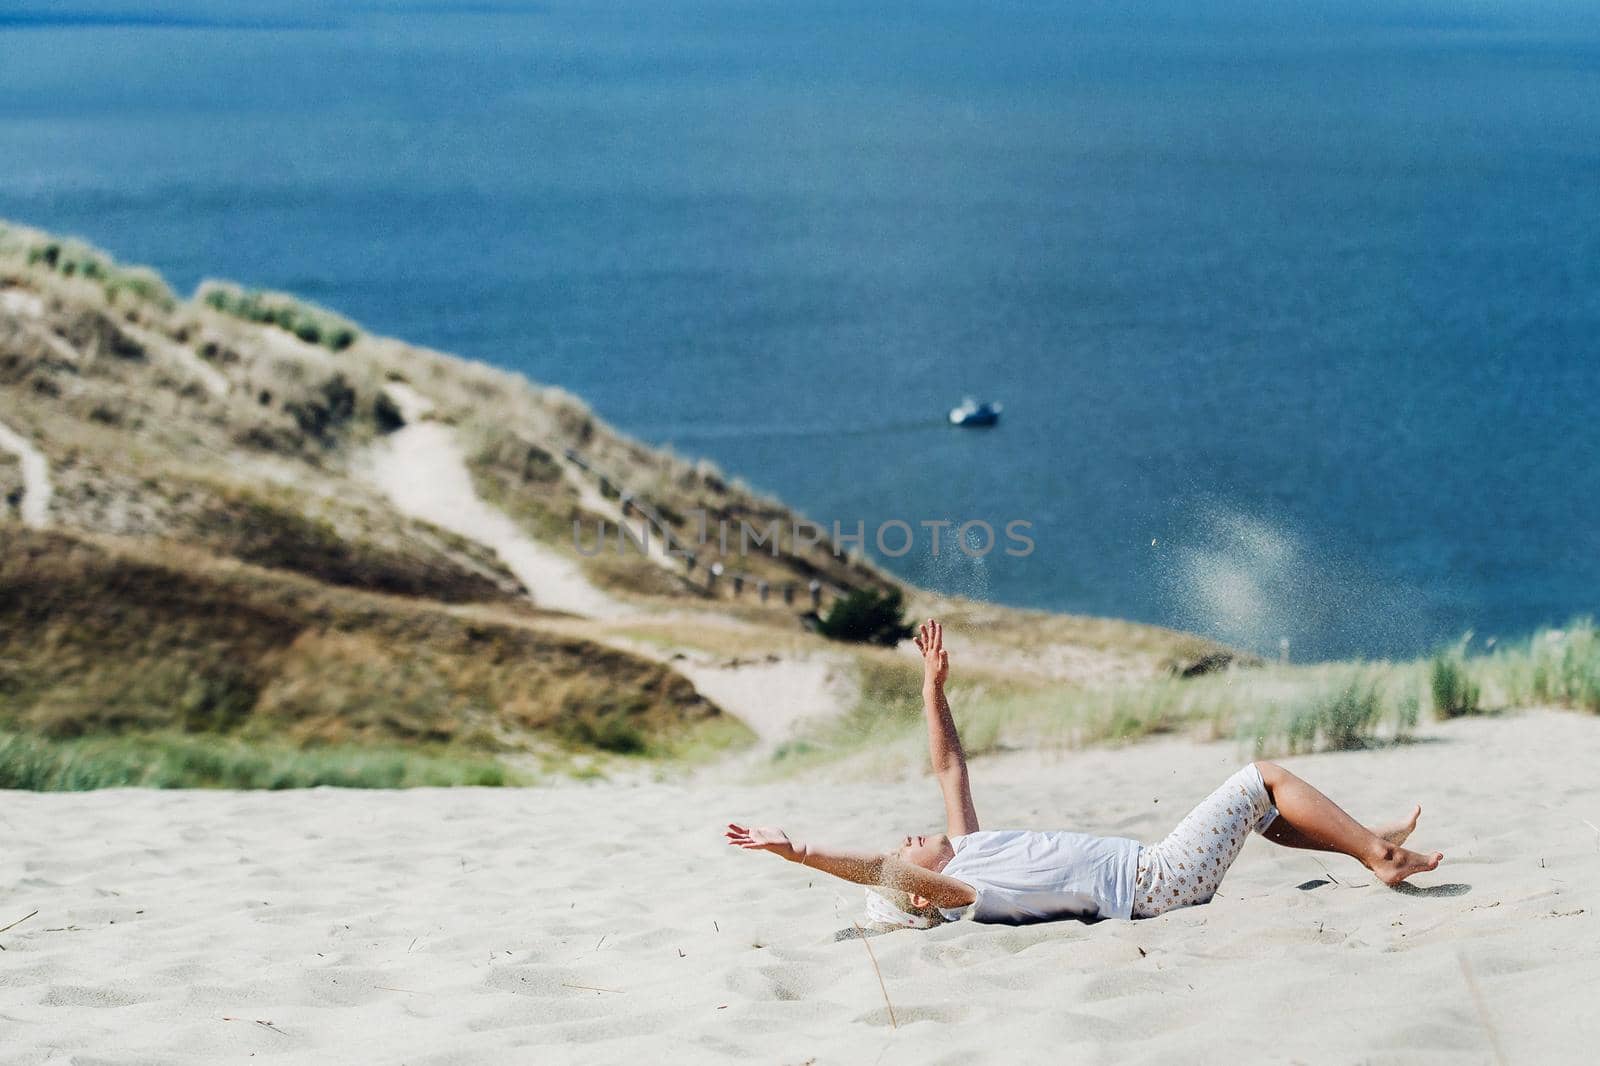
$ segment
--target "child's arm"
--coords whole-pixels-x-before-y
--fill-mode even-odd
[[[729,823],[726,835],[730,844],[750,850],[766,850],[786,859],[858,884],[899,889],[925,898],[933,905],[950,908],[964,907],[976,901],[974,889],[964,882],[905,862],[893,856],[867,850],[833,848],[820,845],[794,843],[779,827],[751,828]]]
[[[942,643],[942,625],[931,619],[920,627],[915,642],[923,657],[924,665],[923,695],[925,716],[928,727],[931,766],[940,783],[946,806],[948,834],[952,836],[967,834],[978,830],[979,822],[972,799],[965,757],[944,690],[949,668],[949,656]]]

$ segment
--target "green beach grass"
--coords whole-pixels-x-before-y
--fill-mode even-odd
[[[45,791],[80,791],[114,787],[279,789],[326,786],[357,788],[401,788],[425,786],[500,786],[532,783],[492,757],[411,749],[343,745],[304,749],[208,735],[150,734],[61,739],[26,734],[0,733],[0,788]]]
[[[47,269],[65,278],[76,278],[102,286],[107,302],[113,305],[146,302],[170,312],[177,304],[177,300],[163,279],[150,268],[119,264],[112,257],[83,241],[52,237],[37,231],[0,222],[0,257],[8,254],[18,256],[29,265]]]
[[[342,352],[362,336],[360,330],[354,323],[335,313],[285,293],[243,288],[228,282],[208,280],[200,286],[195,299],[216,311],[249,321],[274,326],[290,333],[306,343],[325,347],[334,352]]]
[[[1543,629],[1527,640],[1496,647],[1487,655],[1468,657],[1458,649],[1450,653],[1448,671],[1459,675],[1461,713],[1469,713],[1533,705],[1566,707],[1600,714],[1600,634],[1592,618],[1580,618],[1561,629]],[[1441,683],[1440,659],[1435,660],[1434,687]]]
[[[969,757],[1007,750],[1071,750],[1181,732],[1207,740],[1234,740],[1254,758],[1322,751],[1357,750],[1410,740],[1424,715],[1440,720],[1544,705],[1600,713],[1600,634],[1588,619],[1480,654],[1468,655],[1466,639],[1430,658],[1401,662],[1340,662],[1299,666],[1275,664],[1227,670],[1191,679],[1172,678],[1113,686],[1025,685],[954,680],[948,694]],[[903,766],[921,759],[924,741],[917,664],[863,660],[859,701],[844,715],[817,725],[773,752],[772,767],[782,774],[875,752]]]

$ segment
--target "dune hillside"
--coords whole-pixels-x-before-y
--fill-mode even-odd
[[[211,281],[183,300],[150,270],[125,266],[81,242],[9,224],[0,228],[0,607],[0,730],[64,743],[102,736],[216,737],[296,748],[347,743],[521,756],[524,771],[590,768],[588,754],[704,754],[761,741],[770,750],[804,721],[856,708],[875,671],[901,671],[904,659],[821,639],[806,627],[807,616],[858,590],[902,592],[917,611],[940,609],[982,641],[995,674],[1050,685],[1161,678],[1226,652],[1200,639],[1151,627],[946,601],[904,586],[868,561],[782,538],[775,553],[696,539],[702,523],[791,531],[804,517],[706,464],[654,450],[611,429],[568,394],[480,364],[366,333],[354,322],[290,297]],[[630,533],[626,552],[579,550],[597,528]]]

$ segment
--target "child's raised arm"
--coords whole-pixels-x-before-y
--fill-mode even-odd
[[[927,723],[931,766],[940,783],[945,802],[948,834],[952,836],[967,834],[978,830],[979,822],[972,799],[965,757],[944,690],[949,670],[949,655],[942,642],[942,625],[935,619],[920,625],[915,641],[924,661],[923,695],[925,719]]]

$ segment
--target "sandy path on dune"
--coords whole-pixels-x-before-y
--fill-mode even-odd
[[[522,532],[509,517],[477,496],[458,438],[449,426],[427,419],[432,404],[414,390],[398,383],[386,386],[407,424],[375,445],[358,466],[401,511],[491,547],[530,592],[535,604],[613,623],[633,617],[654,618],[604,594],[590,584],[576,564]],[[820,655],[764,662],[728,661],[695,652],[672,653],[654,645],[598,631],[596,639],[669,664],[712,701],[749,725],[759,737],[758,755],[791,736],[797,723],[810,717],[837,713],[855,699],[855,686],[840,658]]]
[[[626,608],[591,585],[575,563],[523,533],[510,518],[481,499],[475,491],[465,456],[451,427],[425,419],[431,404],[411,389],[392,383],[387,389],[402,410],[406,424],[380,441],[367,455],[363,470],[402,512],[492,548],[528,590],[537,606],[605,619],[625,613]]]
[[[783,825],[796,835],[866,845],[938,826],[941,802],[931,780],[740,783],[708,770],[701,779],[508,790],[0,794],[0,926],[40,911],[0,936],[0,1063],[379,1062],[440,1066],[486,1062],[849,1063],[1469,1063],[1586,1063],[1600,1035],[1592,1000],[1600,979],[1600,832],[1600,781],[1593,772],[1600,718],[1569,711],[1440,724],[1410,746],[1284,760],[1368,822],[1425,806],[1415,845],[1444,850],[1447,863],[1405,894],[1380,887],[1353,861],[1250,840],[1214,902],[1147,921],[1000,927],[963,923],[872,938],[899,1027],[892,1028],[864,944],[831,938],[860,914],[862,889],[720,841],[726,820]],[[976,804],[988,827],[1057,825],[1154,841],[1249,755],[1230,745],[1167,741],[1059,756],[1006,755],[973,764]]]
[[[835,714],[854,703],[859,693],[851,665],[842,657],[813,655],[800,658],[784,657],[775,661],[755,662],[739,661],[732,665],[720,665],[713,661],[676,660],[671,664],[711,701],[735,714],[757,734],[758,744],[751,754],[758,758],[770,754],[772,749],[795,736],[799,726],[812,718]]]
[[[49,523],[49,506],[53,492],[47,459],[25,438],[0,422],[0,448],[15,455],[20,462],[24,488],[21,504],[21,516],[23,523],[35,529],[45,528]]]

